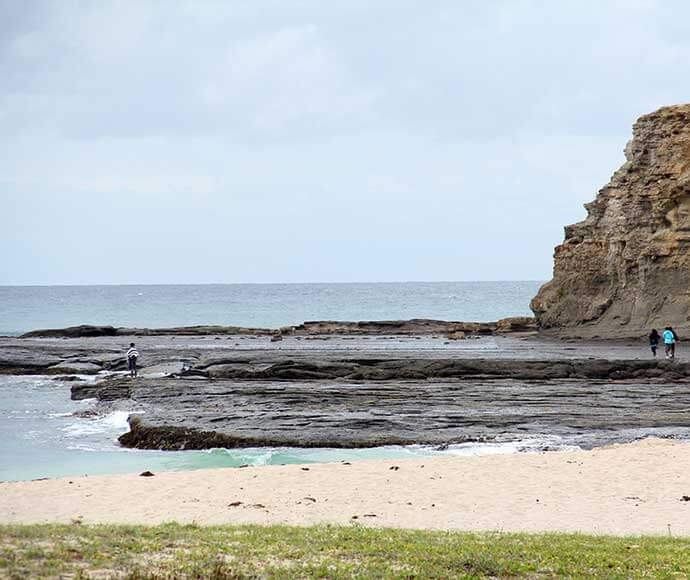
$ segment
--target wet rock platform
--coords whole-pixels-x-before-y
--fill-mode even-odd
[[[629,437],[657,429],[672,436],[690,429],[690,364],[681,350],[678,361],[652,360],[643,342],[567,342],[531,336],[487,336],[457,341],[432,333],[425,335],[333,335],[289,336],[275,342],[273,335],[167,336],[107,336],[67,338],[0,338],[0,372],[52,374],[63,380],[71,374],[73,399],[95,398],[104,413],[117,409],[130,411],[130,431],[119,439],[124,446],[145,449],[196,449],[268,446],[324,447],[369,447],[394,444],[442,445],[548,435],[563,437],[586,447],[616,440],[616,433]],[[126,377],[124,352],[131,339],[136,341],[142,365],[139,379]],[[97,373],[97,381],[79,380]]]

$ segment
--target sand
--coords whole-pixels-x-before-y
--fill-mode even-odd
[[[682,496],[690,496],[690,444],[651,439],[636,443],[584,451],[384,461],[257,467],[156,473],[152,478],[135,475],[91,476],[24,482],[0,483],[0,523],[64,522],[153,524],[172,521],[203,524],[234,524],[247,523],[308,525],[324,523],[430,529],[521,531],[569,531],[619,535],[644,534],[690,536],[690,501],[683,501]]]

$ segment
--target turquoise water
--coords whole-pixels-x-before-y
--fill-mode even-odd
[[[234,450],[218,449],[203,451],[166,452],[124,449],[117,442],[117,437],[128,430],[127,421],[129,410],[116,410],[105,416],[88,416],[96,401],[71,401],[69,384],[36,376],[0,376],[0,481],[28,480],[37,478],[156,471],[285,464],[411,458],[452,453],[464,455],[514,452],[545,444],[545,439],[487,444],[466,444],[439,451],[429,447],[415,446],[350,450],[336,449],[263,448]]]
[[[278,284],[91,286],[0,286],[0,334],[14,335],[40,328],[50,328],[84,324],[99,324],[120,326],[163,327],[202,324],[214,324],[272,328],[312,320],[382,320],[420,318],[469,321],[490,321],[509,316],[530,315],[529,304],[542,282],[537,281],[512,281],[508,282],[433,282],[337,284]]]
[[[509,316],[530,315],[528,305],[541,282],[443,282],[437,283],[214,285],[162,286],[106,286],[0,287],[0,334],[16,335],[34,329],[86,324],[109,324],[117,326],[160,327],[201,324],[277,327],[309,320],[371,320],[425,318],[471,321],[489,321]],[[94,401],[71,401],[69,385],[49,378],[0,376],[0,480],[19,480],[49,477],[164,470],[175,470],[248,465],[302,463],[383,458],[392,459],[448,453],[466,454],[511,452],[544,444],[544,440],[456,446],[444,451],[415,446],[357,450],[289,448],[168,452],[129,450],[118,446],[117,437],[128,430],[126,418],[133,409],[119,409],[103,417],[90,416]]]

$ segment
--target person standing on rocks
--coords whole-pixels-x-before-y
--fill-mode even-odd
[[[667,359],[674,359],[675,355],[675,344],[677,336],[671,327],[667,326],[664,331],[662,336],[663,336],[665,347],[665,355]]]
[[[137,361],[139,354],[135,347],[135,343],[130,343],[130,347],[127,352],[128,369],[130,372],[131,379],[137,377]]]
[[[649,335],[649,344],[654,358],[658,357],[657,356],[657,351],[660,339],[660,335],[656,329],[652,329],[651,333]]]

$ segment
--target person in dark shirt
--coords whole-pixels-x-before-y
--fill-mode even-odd
[[[660,335],[656,329],[652,329],[651,333],[649,335],[649,343],[654,359],[657,355],[657,351],[660,339]]]

